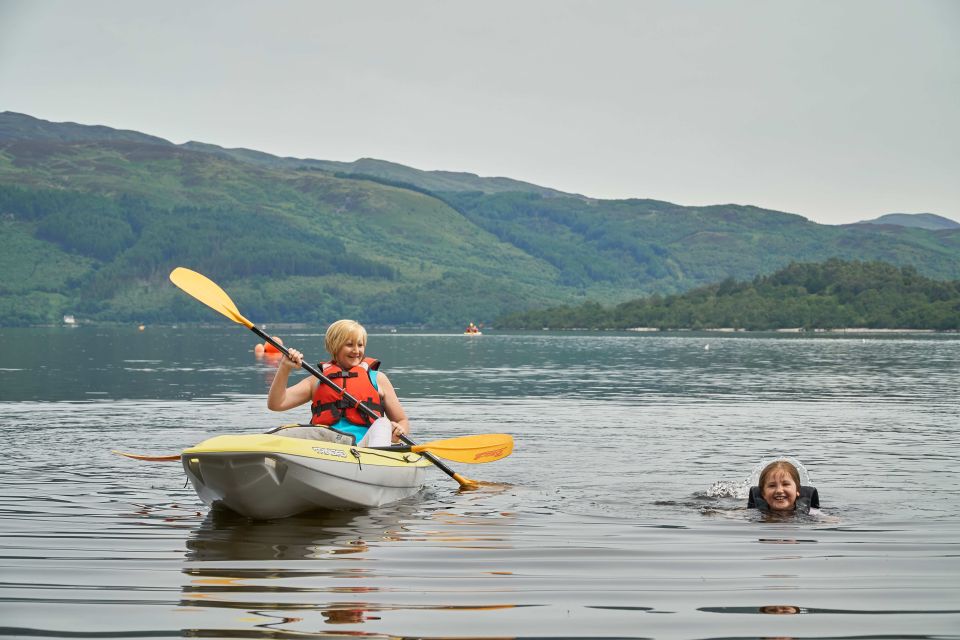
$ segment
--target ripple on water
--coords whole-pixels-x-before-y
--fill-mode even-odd
[[[30,366],[9,353],[0,380],[22,394],[0,403],[0,445],[10,454],[0,486],[0,635],[11,637],[399,637],[958,637],[960,531],[956,383],[960,340],[857,340],[604,336],[522,336],[466,341],[445,337],[373,336],[391,357],[387,366],[422,441],[476,433],[509,432],[516,436],[516,452],[502,462],[456,469],[487,483],[479,491],[458,493],[454,482],[437,471],[422,494],[391,507],[359,512],[314,514],[272,522],[253,522],[201,506],[177,464],[140,463],[112,455],[111,448],[169,454],[215,433],[259,431],[288,417],[266,412],[262,398],[273,372],[225,333],[182,338],[182,356],[132,342],[115,344],[125,361],[92,360],[97,370],[75,378],[76,359],[59,372],[65,394],[96,393],[63,401],[19,375]],[[819,490],[827,517],[770,518],[743,508],[745,493],[760,463],[781,454],[797,458]]]

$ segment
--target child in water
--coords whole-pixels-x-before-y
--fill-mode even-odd
[[[809,513],[811,508],[819,509],[819,495],[815,488],[802,486],[797,468],[789,462],[781,459],[768,464],[760,474],[757,487],[751,487],[747,507],[777,513]]]

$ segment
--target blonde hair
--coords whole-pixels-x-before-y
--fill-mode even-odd
[[[364,327],[355,321],[348,319],[341,319],[331,324],[328,328],[325,335],[325,347],[329,354],[335,358],[337,354],[346,343],[352,339],[362,341],[366,346],[367,338],[367,333]]]
[[[778,471],[786,472],[793,480],[798,490],[801,485],[800,476],[798,471],[794,465],[784,460],[777,460],[767,465],[760,474],[758,482],[758,487],[762,490],[767,478],[775,472]]]

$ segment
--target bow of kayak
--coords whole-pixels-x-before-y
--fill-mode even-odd
[[[321,509],[350,509],[376,507],[395,502],[415,494],[422,489],[430,462],[417,453],[372,449],[321,441],[267,434],[217,436],[184,450],[181,455],[182,466],[201,500],[211,506],[222,505],[242,515],[256,519],[275,519]]]

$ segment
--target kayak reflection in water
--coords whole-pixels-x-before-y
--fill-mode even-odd
[[[793,615],[801,613],[801,609],[799,607],[792,605],[767,605],[759,608],[760,613],[776,615]]]
[[[801,485],[800,474],[796,467],[786,460],[781,459],[768,464],[760,474],[757,486],[751,487],[748,502],[748,508],[756,508],[762,511],[781,514],[790,513],[811,513],[812,508],[815,515],[820,506],[818,493],[815,488]]]
[[[401,434],[410,435],[409,421],[392,384],[385,374],[378,371],[379,361],[365,356],[367,333],[363,326],[352,320],[343,319],[330,324],[325,336],[325,346],[332,359],[318,366],[322,373],[381,417],[375,421],[336,391],[312,376],[287,387],[290,372],[303,364],[303,354],[295,349],[288,349],[289,355],[281,361],[268,393],[267,406],[271,411],[284,411],[311,402],[311,426],[285,428],[282,435],[340,442],[345,438],[361,446],[383,446],[398,442]]]

